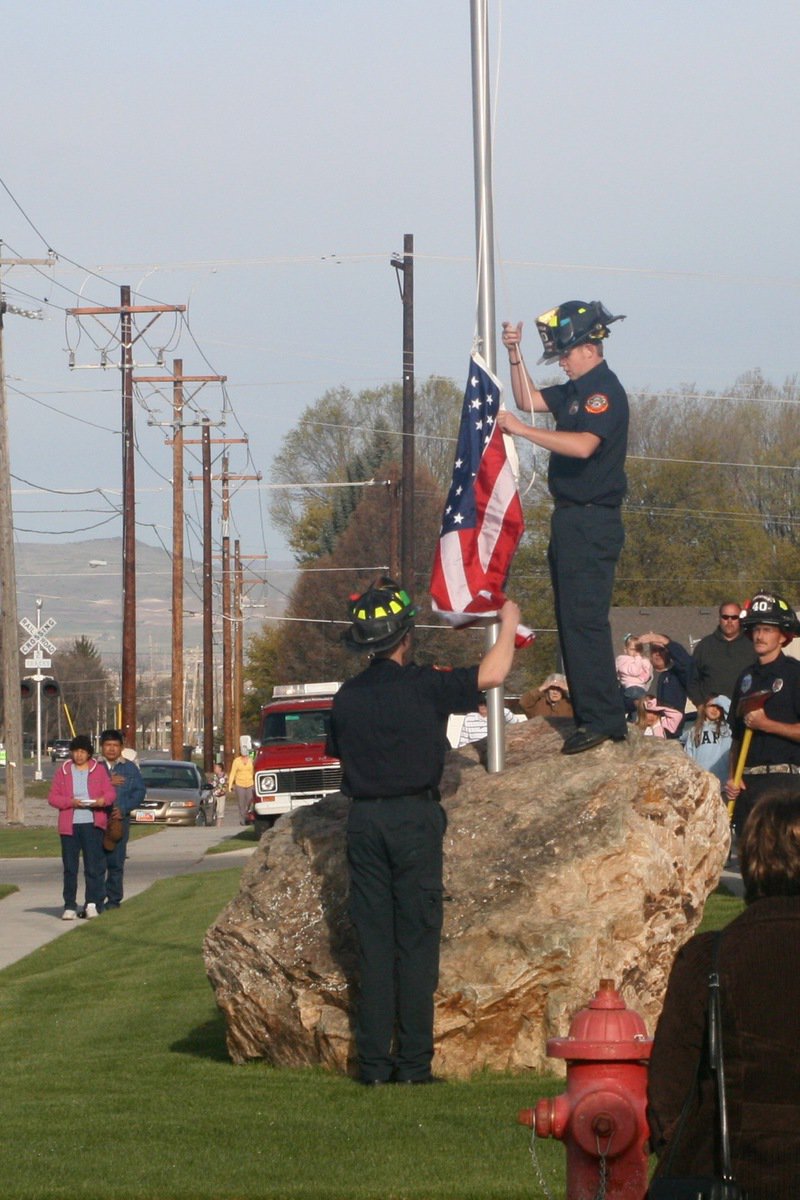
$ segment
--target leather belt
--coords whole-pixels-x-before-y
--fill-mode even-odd
[[[796,774],[800,774],[800,765],[783,763],[785,764],[775,764],[756,766],[749,768],[745,768],[743,775]]]

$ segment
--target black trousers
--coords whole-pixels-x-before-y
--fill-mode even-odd
[[[733,820],[733,826],[737,837],[741,837],[745,822],[756,802],[766,793],[787,793],[796,795],[800,786],[800,774],[783,773],[748,775],[743,776],[744,787],[736,799]]]
[[[609,620],[615,569],[624,541],[624,533],[619,509],[591,505],[558,507],[553,510],[548,556],[561,651],[577,726],[613,737],[624,737],[626,733],[625,709],[616,674],[613,644]]]
[[[350,871],[350,913],[358,935],[360,995],[356,1023],[356,1038],[360,1076],[365,1080],[400,1081],[425,1078],[430,1074],[433,1051],[433,997],[438,981],[440,940],[442,924],[442,842],[448,819],[440,804],[431,798],[407,797],[353,802],[348,821],[347,848]]]

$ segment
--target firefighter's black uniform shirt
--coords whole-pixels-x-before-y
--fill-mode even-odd
[[[555,419],[557,431],[593,433],[602,440],[598,449],[587,459],[575,458],[552,452],[549,459],[548,484],[554,499],[577,504],[597,504],[610,507],[620,506],[626,492],[627,484],[624,468],[626,452],[629,415],[627,396],[619,380],[603,360],[583,376],[565,384],[542,388],[541,395]]]
[[[403,666],[388,658],[377,658],[357,676],[347,681],[334,696],[328,752],[343,761],[343,793],[352,797],[403,796],[439,786],[448,745],[446,735],[448,715],[476,710],[481,700],[477,682],[478,666],[445,670],[411,664]]]
[[[744,698],[757,692],[772,688],[775,681],[780,681],[780,688],[771,694],[764,705],[764,710],[768,718],[782,723],[795,724],[800,723],[800,662],[781,653],[773,662],[762,665],[756,662],[741,674],[734,690],[731,706],[731,723],[734,741],[741,743],[746,728],[742,717],[737,715],[738,704]],[[800,765],[800,743],[777,735],[754,730],[745,767],[784,764]]]

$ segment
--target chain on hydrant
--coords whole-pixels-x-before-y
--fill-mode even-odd
[[[532,1142],[535,1137],[554,1137],[564,1142],[567,1154],[566,1200],[644,1200],[648,1184],[646,1100],[647,1063],[653,1046],[640,1015],[627,1008],[611,980],[601,980],[595,998],[573,1018],[568,1037],[548,1040],[547,1055],[567,1060],[567,1084],[565,1094],[540,1100],[534,1109],[521,1110],[518,1121],[532,1127]]]

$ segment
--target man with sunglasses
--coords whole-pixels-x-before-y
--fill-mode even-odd
[[[725,601],[718,608],[718,625],[713,632],[700,640],[694,649],[688,689],[691,700],[697,705],[705,702],[710,696],[719,695],[733,696],[733,690],[740,675],[754,660],[752,643],[745,635],[740,623],[741,605],[736,601]]]

